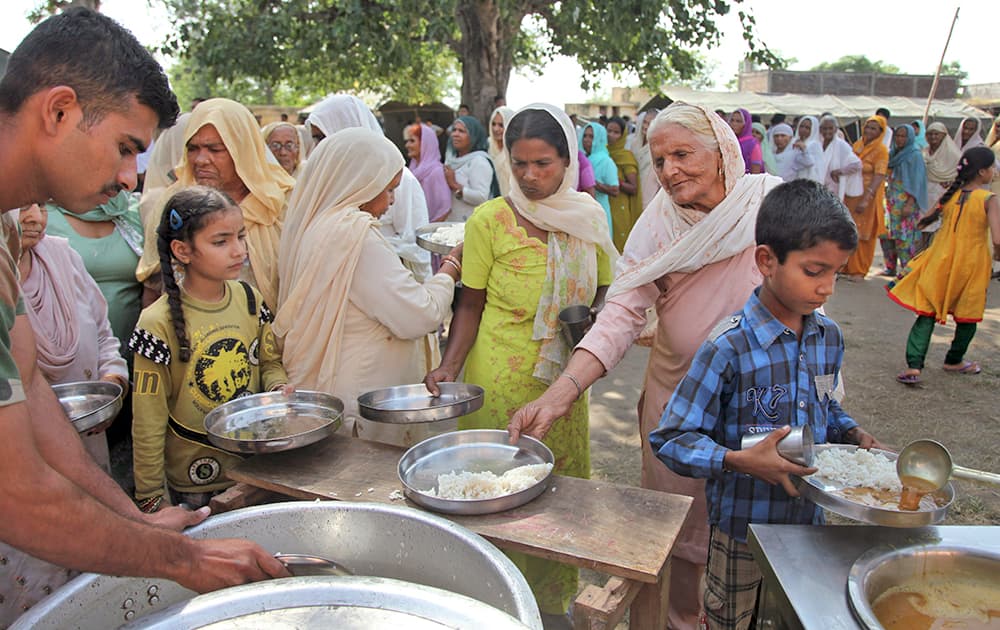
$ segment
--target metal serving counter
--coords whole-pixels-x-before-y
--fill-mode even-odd
[[[898,548],[921,544],[949,543],[1000,550],[1000,526],[943,526],[908,529],[868,526],[766,525],[751,524],[747,542],[761,570],[763,578],[758,613],[758,627],[768,629],[787,629],[857,630],[861,627],[851,612],[847,594],[848,573],[857,558],[870,549],[877,547]]]

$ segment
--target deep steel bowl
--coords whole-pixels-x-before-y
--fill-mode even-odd
[[[954,489],[950,483],[933,493],[939,507],[932,510],[909,511],[890,508],[869,506],[849,499],[837,493],[845,486],[822,478],[821,472],[805,478],[792,476],[792,481],[803,497],[832,512],[857,521],[884,526],[905,528],[920,527],[936,524],[943,521],[955,496]],[[858,446],[839,444],[824,444],[814,447],[817,457],[823,450],[833,448],[857,450]],[[872,448],[873,452],[880,453],[895,462],[897,455],[891,452]]]
[[[344,408],[343,403],[338,398],[321,392],[305,391],[296,391],[288,397],[280,392],[270,392],[244,397],[222,404],[206,414],[204,423],[208,438],[211,443],[227,451],[249,454],[271,453],[293,449],[308,445],[330,436],[341,427]]]
[[[294,501],[242,509],[210,517],[203,523],[184,532],[192,538],[243,538],[255,541],[270,552],[301,553],[337,559],[360,576],[385,577],[442,589],[476,599],[520,619],[525,625],[542,630],[536,601],[522,574],[504,554],[480,536],[437,515],[410,508],[372,503]],[[194,593],[167,579],[123,577],[87,573],[76,578],[31,608],[13,625],[12,630],[64,630],[70,628],[117,628],[122,624],[195,597]]]
[[[442,255],[448,254],[457,244],[454,246],[438,243],[431,240],[428,237],[441,227],[445,227],[459,224],[462,222],[434,222],[421,227],[415,230],[417,244],[424,249]]]
[[[311,576],[281,579],[239,586],[199,596],[125,625],[122,629],[175,630],[209,627],[266,628],[336,628],[340,630],[358,630],[404,628],[426,630],[464,628],[487,628],[501,630],[527,630],[531,627],[500,610],[475,599],[437,588],[387,578]]]
[[[509,510],[529,502],[545,491],[551,478],[551,473],[532,487],[509,495],[488,499],[461,500],[445,499],[429,495],[424,491],[437,488],[437,475],[460,471],[475,472],[490,471],[497,475],[520,466],[534,464],[554,464],[554,457],[548,446],[533,438],[523,435],[515,446],[508,443],[509,433],[501,430],[467,430],[452,432],[429,438],[409,449],[400,459],[398,473],[408,499],[424,507],[442,513],[466,515],[487,514]]]
[[[85,433],[106,422],[114,419],[122,408],[123,388],[116,383],[105,381],[82,381],[51,386],[60,403],[74,427],[79,433]]]
[[[362,417],[372,421],[395,424],[402,424],[436,422],[463,416],[482,408],[484,400],[484,388],[474,384],[439,382],[440,396],[434,397],[430,394],[424,384],[404,385],[376,390],[365,393],[358,397],[359,411]]]
[[[880,547],[871,550],[859,557],[850,570],[847,583],[848,597],[852,611],[863,626],[869,630],[882,630],[882,626],[874,615],[872,603],[889,588],[909,582],[916,576],[928,577],[935,576],[945,577],[960,574],[973,579],[980,585],[989,585],[996,593],[995,601],[1000,601],[1000,550],[979,548],[956,545],[932,545],[916,545],[899,549]]]

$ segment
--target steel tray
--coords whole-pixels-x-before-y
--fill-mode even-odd
[[[437,222],[430,223],[415,230],[417,244],[422,248],[431,252],[443,255],[448,254],[454,247],[429,240],[428,236],[433,233],[439,228],[460,224],[462,222]]]
[[[106,422],[114,419],[121,409],[123,389],[119,384],[106,381],[84,381],[60,384],[52,386],[53,391],[74,427],[79,433],[85,433]]]
[[[939,505],[936,509],[930,510],[908,511],[884,507],[876,507],[852,500],[836,492],[845,488],[842,484],[835,483],[816,475],[805,478],[791,476],[793,483],[803,496],[824,508],[839,515],[858,521],[878,525],[904,528],[921,527],[940,523],[945,518],[947,511],[954,499],[954,490],[950,482],[933,494]],[[825,444],[814,447],[817,457],[823,451],[830,448],[857,450],[858,446],[842,444]],[[881,453],[894,462],[898,455],[892,452],[872,448],[872,452]]]
[[[427,423],[450,419],[466,415],[481,408],[484,401],[484,388],[472,384],[443,382],[438,384],[441,394],[437,397],[432,397],[423,384],[404,385],[371,391],[358,397],[359,412],[363,418],[373,421],[394,424]]]
[[[421,491],[436,487],[438,475],[461,471],[476,472],[490,471],[498,475],[516,467],[532,464],[554,464],[554,456],[547,446],[534,438],[522,436],[516,445],[509,445],[509,434],[502,430],[468,430],[452,432],[429,438],[409,449],[400,459],[398,473],[406,497],[421,506],[442,513],[468,515],[488,514],[508,510],[529,502],[544,492],[551,478],[551,473],[533,486],[516,493],[490,499],[456,500],[431,496]]]
[[[301,447],[318,441],[331,435],[341,427],[344,405],[338,398],[321,392],[307,391],[295,391],[289,397],[280,392],[270,392],[239,398],[216,407],[205,416],[205,427],[209,441],[220,448],[233,452],[251,454],[278,452]]]

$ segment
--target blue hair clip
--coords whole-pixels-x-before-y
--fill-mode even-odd
[[[175,209],[171,209],[169,216],[169,224],[171,228],[176,231],[180,229],[183,225],[183,221],[179,213]]]

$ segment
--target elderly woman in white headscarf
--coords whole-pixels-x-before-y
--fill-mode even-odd
[[[651,202],[660,189],[660,185],[656,176],[648,144],[648,128],[660,110],[652,108],[639,114],[636,119],[635,131],[629,137],[629,142],[627,146],[635,156],[638,163],[640,189],[642,196],[642,205],[643,209]]]
[[[940,198],[957,175],[957,166],[961,153],[954,141],[948,134],[946,126],[940,122],[934,122],[928,126],[925,135],[928,145],[922,149],[927,175],[927,198],[929,207],[935,207]]]
[[[854,153],[851,145],[838,136],[839,126],[836,119],[831,115],[825,115],[820,121],[819,128],[821,140],[822,156],[820,170],[823,184],[844,202],[846,197],[855,198],[860,197],[863,191],[862,182],[862,167],[860,159]],[[857,199],[850,199],[847,206],[852,208]]]
[[[739,310],[763,279],[754,261],[756,215],[765,194],[782,180],[766,174],[746,174],[740,146],[727,122],[706,108],[676,101],[659,114],[649,128],[649,145],[662,189],[644,211],[632,232],[619,262],[606,302],[592,329],[577,346],[563,373],[540,398],[520,409],[511,420],[511,433],[544,437],[585,389],[616,366],[645,326],[647,308],[655,306],[658,322],[640,403],[640,434],[642,441],[642,487],[693,496],[694,502],[673,551],[668,622],[670,628],[697,628],[700,609],[699,583],[707,560],[709,530],[704,481],[675,475],[657,459],[648,442],[675,387],[686,373],[696,351],[719,321]]]
[[[268,159],[268,152],[255,117],[244,105],[228,99],[216,98],[201,102],[191,115],[184,133],[185,152],[175,170],[176,181],[163,192],[154,212],[145,218],[145,246],[137,271],[137,278],[144,282],[159,273],[159,257],[156,244],[157,230],[163,210],[162,205],[178,191],[194,184],[204,185],[223,191],[240,206],[247,230],[248,264],[240,277],[260,290],[267,304],[273,305],[277,297],[277,253],[287,196],[296,181],[278,164]]]
[[[511,108],[506,106],[496,107],[491,115],[489,122],[488,154],[493,163],[501,195],[507,195],[510,191],[510,165],[507,153],[504,146],[504,131],[515,111]]]
[[[611,278],[611,263],[617,256],[601,205],[590,195],[577,191],[578,155],[575,130],[566,113],[548,104],[533,104],[513,115],[505,132],[505,150],[510,160],[509,194],[479,205],[466,223],[463,287],[441,366],[426,376],[427,389],[436,394],[440,382],[456,380],[464,367],[466,381],[482,385],[487,391],[482,409],[458,420],[459,429],[505,429],[512,411],[542,393],[559,376],[571,353],[559,330],[558,314],[564,307],[580,304],[599,307]],[[585,396],[566,410],[566,416],[544,441],[554,451],[557,474],[587,478],[590,474],[587,400]],[[577,569],[520,554],[511,556],[530,582],[543,615],[563,616],[577,589]]]
[[[278,121],[267,124],[260,130],[268,148],[274,157],[291,177],[297,177],[303,160],[302,156],[304,152],[301,147],[299,131],[294,125],[285,121]]]
[[[404,167],[401,181],[395,193],[395,200],[379,221],[379,228],[405,265],[420,282],[431,277],[430,253],[416,245],[416,230],[429,222],[427,202],[421,184],[408,168]],[[316,106],[306,121],[306,127],[310,129],[314,140],[318,143],[328,136],[347,128],[363,128],[379,133],[383,131],[377,120],[368,107],[359,98],[346,94],[336,94],[325,99]]]
[[[378,220],[388,209],[402,177],[404,162],[399,150],[380,133],[356,127],[333,133],[317,145],[292,196],[281,243],[279,261],[280,293],[273,328],[283,347],[283,362],[290,380],[302,388],[332,393],[344,402],[346,416],[355,436],[407,446],[431,434],[428,425],[380,425],[359,419],[357,397],[368,390],[419,382],[429,368],[427,345],[435,342],[432,334],[449,314],[454,288],[461,269],[460,250],[445,258],[440,272],[421,285],[404,266],[378,228]]]
[[[797,136],[792,147],[796,153],[795,158],[796,168],[792,179],[810,179],[819,183],[823,183],[824,177],[821,170],[823,165],[823,151],[820,140],[819,120],[814,116],[805,116],[800,119],[797,129]]]

